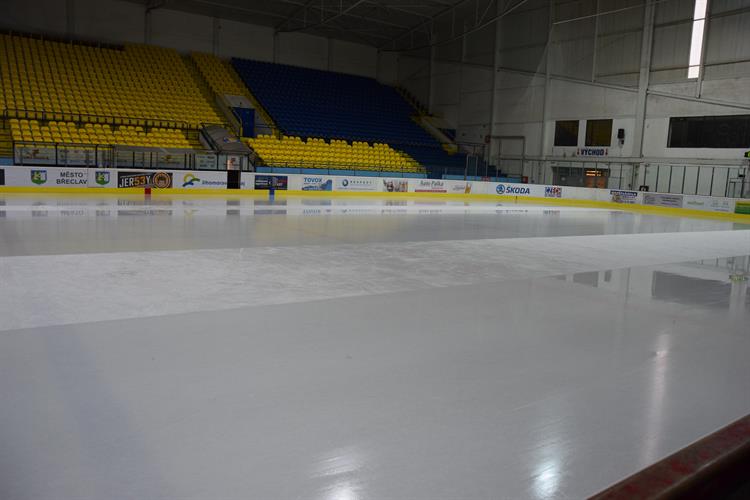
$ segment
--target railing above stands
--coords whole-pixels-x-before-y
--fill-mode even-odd
[[[237,155],[219,154],[212,151],[201,151],[181,149],[145,148],[139,147],[106,145],[62,144],[19,142],[15,142],[13,150],[15,165],[108,168],[178,169],[203,170],[226,170],[228,164],[240,166],[241,170],[248,171],[254,169],[248,155]]]
[[[201,127],[197,124],[194,125],[184,121],[178,120],[166,120],[161,118],[145,117],[133,117],[111,116],[81,113],[51,111],[41,110],[9,109],[5,109],[2,115],[3,119],[19,119],[45,121],[54,121],[73,122],[79,124],[83,123],[104,124],[119,126],[125,125],[136,126],[141,126],[149,128],[159,127],[163,128],[186,129],[197,129]]]

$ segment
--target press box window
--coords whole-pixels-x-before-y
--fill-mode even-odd
[[[565,121],[556,121],[555,126],[554,146],[569,146],[576,147],[578,144],[579,122],[578,120],[567,120]]]
[[[614,122],[610,119],[606,119],[604,120],[588,120],[586,124],[586,140],[585,145],[588,147],[607,147],[611,146],[612,126]]]
[[[724,116],[674,117],[670,119],[669,129],[668,148],[721,148],[746,149],[750,143],[750,115],[730,115]]]

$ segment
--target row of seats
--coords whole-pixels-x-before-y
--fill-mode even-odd
[[[305,142],[299,137],[286,136],[279,138],[269,135],[259,135],[258,137],[245,139],[249,146],[253,148],[267,165],[318,168],[332,168],[370,170],[390,170],[394,171],[420,173],[425,172],[414,159],[384,143],[376,143],[371,146],[365,142],[356,141],[350,144],[342,140],[332,140],[328,142],[320,138],[308,138]]]
[[[412,108],[392,87],[382,85],[374,79],[272,63],[232,58],[232,65],[250,90],[284,131],[289,135],[293,135],[373,141],[397,144],[436,145],[435,139],[410,119]]]
[[[272,63],[234,58],[232,65],[255,97],[271,116],[278,127],[287,135],[385,143],[396,146],[424,166],[438,172],[463,169],[466,159],[464,154],[450,155],[442,148],[442,144],[412,119],[415,110],[394,88],[379,83],[375,79]]]
[[[232,74],[234,70],[231,67],[228,62],[212,55],[201,53],[192,53],[191,56],[203,77],[209,85],[213,92],[220,95],[226,95],[247,96],[247,88],[238,81]]]
[[[139,126],[121,126],[114,129],[108,125],[87,123],[81,127],[71,122],[55,122],[41,123],[35,120],[23,120],[11,119],[10,126],[12,139],[17,142],[50,143],[58,144],[113,145],[119,145],[139,147],[153,147],[169,149],[193,149],[202,147],[196,138],[190,139],[185,132],[175,129],[154,128],[147,130]]]
[[[98,117],[118,117],[131,119],[144,126],[146,121],[163,121],[198,128],[204,123],[223,123],[213,103],[205,99],[182,58],[176,50],[142,45],[127,45],[121,48],[103,48],[14,36],[2,34],[0,38],[0,110],[9,116],[38,118],[39,113],[75,114],[79,120],[96,122]]]

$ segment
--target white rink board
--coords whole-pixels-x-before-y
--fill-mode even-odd
[[[635,191],[512,183],[414,178],[322,175],[310,174],[277,174],[242,172],[241,177],[241,189],[255,190],[255,176],[286,178],[286,188],[278,188],[287,191],[357,193],[404,193],[445,195],[496,195],[498,199],[519,198],[545,198],[566,200],[583,200],[644,205],[644,193]],[[171,178],[171,188],[196,190],[205,189],[225,189],[227,185],[227,174],[223,171],[112,169],[52,167],[11,167],[0,168],[4,173],[4,185],[15,187],[90,187],[95,188],[138,187],[119,182],[119,178],[127,174],[166,174]],[[735,210],[735,200],[730,198],[689,195],[682,195],[682,208],[732,214]]]
[[[118,172],[149,173],[153,174],[159,172],[163,172],[169,174],[172,179],[172,187],[184,189],[227,189],[227,179],[226,172],[208,171],[176,170],[151,170],[129,169],[93,169],[88,169],[88,187],[97,188],[118,188]]]
[[[84,168],[52,167],[12,167],[3,169],[5,173],[5,185],[9,186],[30,187],[58,187],[63,188],[74,187],[76,188],[87,187],[88,183],[88,169]]]

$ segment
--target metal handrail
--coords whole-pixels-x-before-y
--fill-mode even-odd
[[[229,128],[236,136],[241,137],[242,125],[224,96],[223,96],[215,92],[214,91],[215,101],[217,105],[224,115],[224,116],[229,122]]]
[[[114,150],[121,149],[131,151],[136,151],[153,152],[154,150],[171,151],[188,152],[201,154],[202,153],[215,153],[214,151],[206,150],[196,150],[193,148],[174,148],[170,149],[156,146],[151,147],[145,146],[133,146],[121,144],[91,143],[65,143],[38,141],[13,141],[13,147],[20,146],[33,146],[72,149],[76,148],[83,149],[110,148]]]
[[[1,29],[0,34],[37,40],[54,42],[85,46],[91,47],[104,48],[112,50],[124,50],[125,46],[124,44],[105,42],[94,38],[74,37],[68,36],[54,35],[44,32],[22,31],[11,29]]]
[[[209,170],[220,170],[221,155],[213,151],[188,149],[169,150],[164,148],[154,148],[135,146],[67,143],[63,144],[33,141],[15,141],[13,145],[14,157],[18,165],[35,165],[98,168],[102,167],[147,168],[157,168],[198,169],[198,156],[212,156],[215,160],[215,166]],[[29,162],[23,157],[22,148],[54,149],[54,158],[37,159],[31,158]],[[177,158],[182,157],[182,161],[174,165],[165,167],[159,164],[165,156]],[[83,154],[83,159],[76,159],[75,154]],[[74,158],[70,159],[72,153]]]
[[[401,167],[390,167],[379,165],[356,166],[344,163],[319,162],[302,160],[291,162],[277,162],[275,161],[270,163],[261,161],[255,165],[259,167],[278,168],[306,169],[325,170],[337,170],[371,172],[387,172],[417,174],[427,174],[426,170],[420,166],[418,170],[411,170]]]
[[[165,128],[190,129],[196,129],[196,127],[188,123],[181,120],[172,120],[160,118],[128,117],[102,115],[72,112],[53,111],[32,109],[6,108],[3,113],[3,118],[7,120],[12,119],[40,120],[49,121],[68,121],[78,123],[103,123],[99,121],[82,119],[82,117],[92,118],[98,120],[103,118],[105,124],[123,126],[140,124],[124,123],[124,120],[143,122],[146,127],[152,128],[156,127]],[[43,118],[33,118],[26,116],[11,116],[12,113],[19,114],[41,114]],[[161,125],[165,123],[169,124],[173,123],[179,125],[175,127],[167,125]],[[58,119],[54,116],[48,117],[50,115],[60,115],[64,118]],[[158,122],[158,124],[150,124],[147,122]]]

